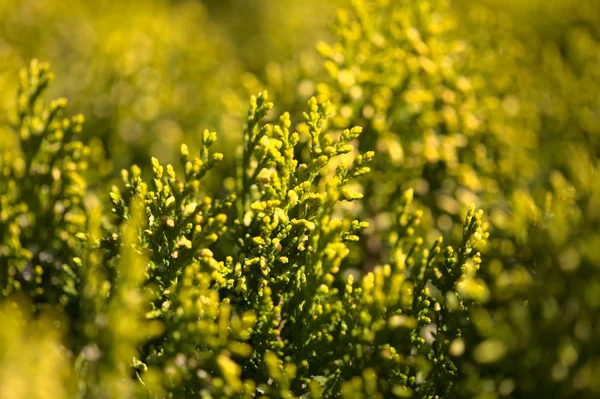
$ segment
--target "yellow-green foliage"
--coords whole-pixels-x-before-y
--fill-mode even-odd
[[[600,172],[599,85],[600,6],[593,0],[544,2],[435,0],[353,0],[338,11],[327,35],[311,54],[289,33],[308,28],[321,35],[323,18],[336,1],[329,2],[315,21],[300,22],[296,3],[174,2],[99,2],[96,9],[79,2],[0,2],[0,16],[5,16],[6,74],[0,76],[0,85],[15,96],[2,96],[5,122],[0,133],[0,398],[251,398],[466,398],[539,397],[590,398],[600,396]],[[70,116],[65,98],[45,103],[44,94],[54,78],[47,64],[35,60],[17,75],[8,70],[35,54],[55,59],[62,84],[55,90],[75,96],[75,109],[91,113],[89,125],[81,115]],[[255,89],[245,119],[240,112],[240,93]],[[190,33],[206,30],[206,40],[189,40]],[[273,26],[262,20],[272,13],[282,17]],[[110,164],[129,165],[118,176]],[[211,130],[215,125],[227,130],[222,138]],[[273,91],[272,103],[262,82]]]
[[[185,134],[190,138],[206,126],[219,127],[227,116],[225,105],[233,108],[229,117],[235,117],[239,111],[231,103],[233,83],[241,73],[232,45],[213,32],[216,28],[208,18],[206,8],[198,1],[171,2],[164,0],[116,2],[105,0],[89,3],[76,0],[58,1],[24,1],[0,0],[0,18],[3,22],[3,53],[0,86],[4,90],[12,90],[15,72],[32,57],[48,60],[62,78],[57,89],[71,100],[79,111],[85,113],[89,120],[86,135],[101,140],[113,163],[120,168],[134,162],[147,163],[151,153],[165,157],[171,157]],[[3,110],[9,109],[12,98],[5,96],[0,104]]]

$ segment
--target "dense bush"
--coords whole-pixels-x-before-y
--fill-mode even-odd
[[[70,43],[80,50],[66,53],[80,64],[93,58],[101,80],[79,82],[76,76],[66,76],[78,106],[93,113],[89,132],[81,114],[68,114],[66,98],[45,102],[44,93],[54,80],[47,64],[35,60],[19,73],[14,104],[4,96],[5,123],[0,134],[0,398],[240,397],[417,397],[421,398],[600,397],[600,183],[598,7],[593,0],[552,4],[485,1],[472,4],[458,0],[356,0],[338,11],[332,26],[333,39],[316,44],[323,68],[310,66],[316,54],[288,58],[285,65],[264,64],[246,50],[235,60],[235,45],[226,40],[186,41],[198,21],[208,21],[201,4],[190,2],[136,2],[122,9],[135,22],[117,25],[111,4],[102,2],[95,19],[77,1],[67,8],[3,5],[0,12],[10,16],[5,33],[9,47],[29,54],[26,35],[17,33],[33,23],[43,52]],[[250,31],[281,53],[288,51],[290,37],[275,39],[278,30],[264,23],[258,30],[226,28],[235,43]],[[260,87],[263,80],[281,104],[276,108],[265,91],[253,96],[238,135],[232,133],[241,92]],[[51,39],[63,18],[89,34],[89,42]],[[211,130],[196,130],[200,122],[228,129],[223,141]],[[133,78],[132,98],[147,103],[130,106],[122,91]],[[180,100],[179,86],[194,87],[190,102]],[[538,13],[554,23],[527,24]],[[138,161],[114,176],[112,166]],[[292,2],[282,2],[275,14],[294,9]],[[183,129],[191,129],[188,146],[181,143]],[[236,6],[207,2],[208,10]],[[168,121],[179,133],[158,128]],[[111,91],[107,98],[91,98],[104,90]],[[155,111],[150,119],[137,111],[150,109]],[[230,89],[234,81],[246,88]]]

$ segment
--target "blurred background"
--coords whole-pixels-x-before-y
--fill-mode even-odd
[[[90,2],[78,0],[0,0],[0,91],[9,93],[15,90],[14,80],[18,69],[34,58],[50,62],[57,78],[51,95],[68,97],[73,109],[87,116],[86,135],[99,139],[118,170],[132,163],[148,164],[150,153],[166,161],[170,160],[184,140],[193,145],[198,132],[206,128],[217,131],[229,140],[238,140],[249,95],[271,85],[280,90],[280,105],[287,106],[297,101],[296,86],[306,75],[312,75],[321,67],[313,47],[316,40],[328,37],[327,22],[332,20],[335,8],[344,1],[247,0],[173,1],[164,0],[119,2],[107,0]],[[6,111],[12,104],[13,96],[2,96],[2,118],[6,119]]]

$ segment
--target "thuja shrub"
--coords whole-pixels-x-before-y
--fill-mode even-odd
[[[122,182],[109,193],[111,212],[102,212],[98,202],[85,206],[87,146],[76,139],[83,117],[63,118],[64,99],[44,105],[41,95],[51,78],[47,65],[35,61],[21,73],[15,133],[21,152],[3,154],[2,219],[2,297],[9,323],[7,349],[1,353],[1,376],[8,395],[77,395],[89,397],[164,396],[240,397],[347,396],[449,393],[458,372],[448,353],[450,343],[462,336],[460,325],[468,323],[468,313],[487,293],[475,276],[481,260],[478,250],[484,246],[487,235],[481,213],[471,209],[466,216],[462,241],[456,249],[442,245],[441,239],[429,244],[415,234],[422,212],[411,207],[412,191],[407,191],[395,215],[395,233],[389,237],[390,261],[357,280],[342,273],[342,263],[368,223],[344,217],[340,203],[360,200],[361,195],[348,187],[349,183],[368,174],[373,153],[355,154],[351,143],[363,132],[358,126],[338,131],[327,127],[333,106],[310,99],[299,132],[292,130],[290,116],[285,112],[275,124],[262,122],[273,106],[264,92],[252,98],[244,131],[235,188],[218,199],[201,192],[202,181],[224,155],[210,151],[217,134],[205,130],[197,156],[182,145],[179,168],[153,159],[152,177],[147,179],[136,165],[122,172]],[[35,363],[39,345],[49,345],[57,354],[58,371]],[[22,386],[30,373],[34,373],[47,388]],[[444,340],[423,333],[436,323]],[[11,367],[18,352],[24,351],[22,367]],[[55,373],[64,377],[64,385],[56,381]],[[48,329],[38,341],[36,331]],[[42,321],[54,317],[55,325]],[[350,162],[339,160],[350,153]]]
[[[206,129],[178,153],[158,158],[180,159],[172,165],[151,157],[122,171],[113,187],[105,187],[103,154],[85,140],[82,116],[66,117],[66,99],[45,103],[42,95],[52,79],[47,65],[35,61],[20,74],[12,126],[1,134],[14,145],[1,147],[0,214],[0,315],[6,322],[0,332],[0,397],[283,397],[422,397],[597,397],[600,351],[598,227],[600,203],[597,138],[593,102],[570,96],[573,92],[593,93],[595,29],[582,21],[573,31],[568,27],[539,52],[522,53],[540,40],[536,28],[519,30],[482,5],[474,6],[467,20],[475,29],[502,27],[470,39],[458,22],[460,16],[448,1],[397,2],[356,0],[333,24],[337,43],[318,45],[327,74],[298,114],[279,111],[264,92],[252,97],[236,155],[219,153],[217,134]],[[490,211],[490,222],[470,204],[474,201]],[[567,124],[569,141],[553,154]],[[499,62],[500,49],[517,56],[513,61]],[[219,168],[229,155],[236,169]],[[548,93],[563,106],[548,104]]]

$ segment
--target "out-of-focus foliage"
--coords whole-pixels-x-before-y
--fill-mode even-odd
[[[593,0],[547,2],[435,0],[294,1],[166,1],[88,4],[71,2],[2,2],[1,52],[4,122],[0,128],[0,309],[0,398],[225,397],[466,398],[539,397],[590,398],[600,396],[600,165],[600,30],[600,5]],[[51,90],[74,97],[70,106],[90,117],[70,116],[63,98],[46,104],[42,95],[53,79],[47,64],[34,61],[18,75],[13,70],[33,55],[51,59],[62,82]],[[245,92],[257,92],[243,118]],[[111,163],[127,166],[115,180]],[[270,102],[264,87],[272,91],[275,101]],[[225,129],[218,140],[214,128]]]
[[[351,12],[340,10],[334,26],[337,42],[333,44],[320,43],[317,47],[325,59],[325,67],[330,79],[318,87],[319,97],[332,99],[340,107],[335,122],[343,126],[350,122],[362,125],[367,131],[360,143],[360,148],[378,150],[377,174],[364,189],[371,194],[364,206],[376,215],[389,210],[406,188],[413,187],[421,201],[426,204],[435,225],[441,231],[451,230],[461,209],[474,201],[504,206],[504,196],[523,181],[529,182],[536,162],[531,153],[537,143],[538,123],[534,105],[521,104],[506,82],[499,88],[496,66],[483,62],[470,37],[462,36],[457,18],[448,0],[418,2],[355,2]],[[513,173],[518,166],[519,174]],[[390,225],[383,223],[381,229]],[[485,48],[489,52],[497,49]]]
[[[468,333],[464,353],[468,355],[463,366],[469,377],[457,390],[466,396],[533,395],[570,397],[599,391],[592,376],[597,372],[599,353],[598,339],[598,306],[594,300],[600,264],[592,249],[598,241],[598,109],[598,6],[595,2],[509,3],[490,1],[476,4],[444,1],[396,2],[356,1],[351,12],[340,11],[334,29],[339,43],[319,45],[330,79],[318,89],[322,98],[332,98],[340,107],[339,124],[356,123],[366,127],[359,148],[379,150],[379,162],[374,163],[376,175],[363,190],[373,198],[363,206],[377,218],[399,200],[398,192],[407,186],[413,186],[439,231],[451,231],[456,224],[448,217],[456,214],[466,203],[474,201],[489,211],[492,225],[487,267],[482,267],[491,293],[487,309],[478,309],[472,316],[474,329]],[[366,244],[367,257],[381,256],[380,241],[371,248]],[[385,237],[391,226],[383,219],[381,236]]]
[[[86,136],[101,139],[113,162],[119,169],[132,163],[147,164],[150,154],[169,160],[183,141],[196,146],[195,137],[206,127],[223,130],[227,140],[239,144],[239,137],[228,132],[238,128],[245,109],[246,97],[266,85],[276,90],[286,105],[302,105],[311,93],[298,103],[296,93],[297,82],[320,69],[320,61],[313,50],[314,42],[328,32],[326,26],[337,4],[345,4],[344,0],[324,2],[262,1],[234,2],[230,1],[162,0],[117,2],[102,0],[91,3],[77,0],[22,1],[2,0],[0,4],[0,88],[9,92],[16,72],[33,57],[48,60],[61,78],[53,91],[69,98],[75,108],[88,117]],[[5,111],[12,106],[12,98],[3,97],[0,108]],[[289,14],[297,16],[283,23]]]
[[[86,135],[103,141],[113,163],[120,167],[136,162],[147,162],[150,153],[167,157],[177,148],[185,137],[196,137],[199,128],[207,126],[220,127],[227,113],[223,111],[241,70],[231,44],[223,38],[210,20],[202,3],[193,1],[173,2],[164,0],[115,2],[108,0],[85,2],[75,0],[59,1],[23,1],[1,0],[0,5],[2,31],[0,35],[1,67],[0,88],[9,91],[16,71],[31,58],[36,57],[49,61],[62,78],[56,90],[70,99],[76,109],[85,113],[89,120]],[[13,102],[9,95],[2,98],[2,110]]]

